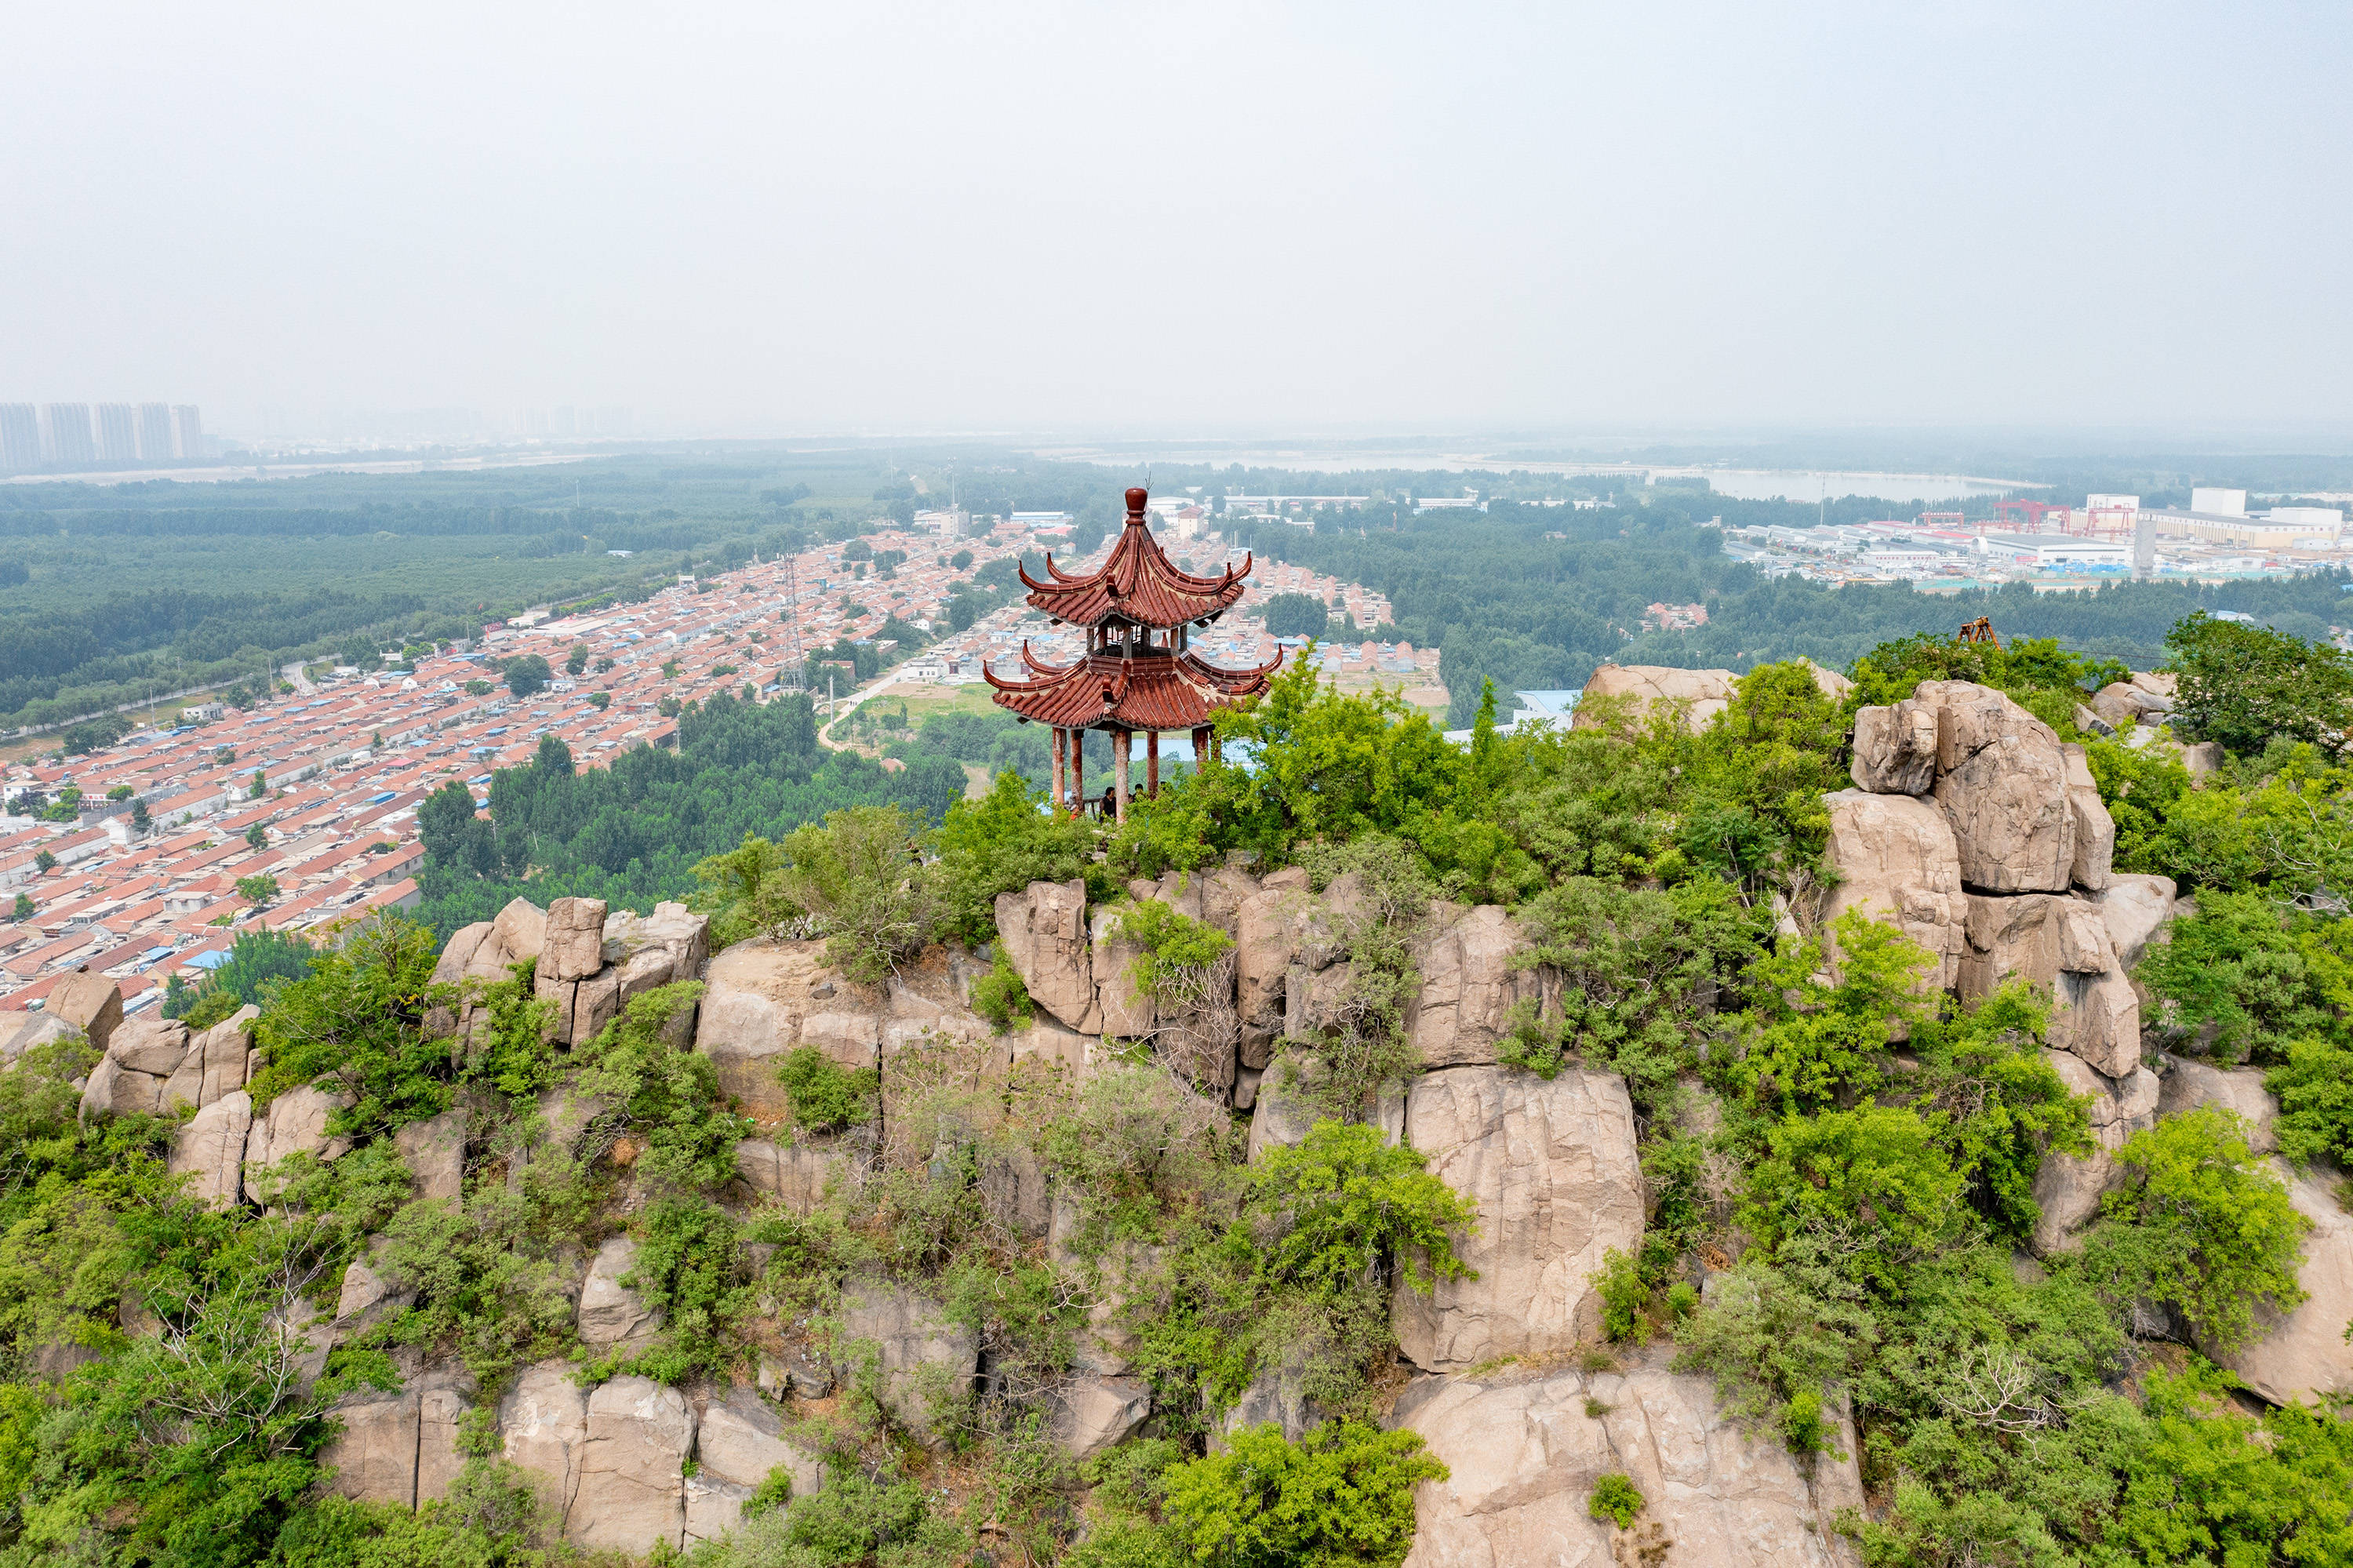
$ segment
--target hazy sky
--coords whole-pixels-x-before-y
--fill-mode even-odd
[[[1620,428],[1653,422],[2353,423],[2353,6],[2328,5],[8,5],[0,128],[0,397],[195,400],[228,430],[269,408],[608,405],[733,430]]]

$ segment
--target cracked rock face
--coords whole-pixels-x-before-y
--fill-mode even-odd
[[[1957,984],[1966,945],[1967,902],[1963,890],[1958,850],[1948,820],[1934,803],[1910,795],[1875,793],[1855,789],[1823,797],[1831,820],[1825,856],[1841,879],[1822,908],[1820,924],[1826,932],[1848,908],[1860,908],[1872,918],[1893,923],[1937,959],[1937,970],[1928,982],[1936,990]]]
[[[1599,1330],[1600,1303],[1590,1279],[1609,1248],[1638,1250],[1643,1229],[1643,1190],[1631,1106],[1622,1079],[1611,1074],[1567,1070],[1547,1082],[1529,1074],[1495,1067],[1459,1067],[1424,1074],[1409,1090],[1405,1116],[1405,1141],[1429,1157],[1429,1168],[1475,1205],[1479,1228],[1459,1255],[1479,1277],[1440,1282],[1425,1296],[1399,1278],[1392,1317],[1404,1354],[1427,1371],[1454,1371],[1501,1356],[1567,1351]]]
[[[1415,1384],[1402,1396],[1389,1425],[1419,1432],[1451,1471],[1448,1480],[1425,1482],[1417,1490],[1417,1536],[1404,1568],[1600,1568],[1615,1563],[1619,1531],[1588,1513],[1587,1501],[1602,1474],[1626,1473],[1645,1497],[1644,1520],[1668,1546],[1664,1562],[1719,1568],[1844,1568],[1857,1558],[1832,1525],[1837,1511],[1863,1502],[1851,1429],[1834,1444],[1846,1461],[1819,1455],[1810,1469],[1767,1430],[1747,1434],[1718,1403],[1709,1378],[1669,1373],[1660,1352],[1619,1373],[1562,1372],[1516,1381],[1434,1377]]]
[[[2063,892],[2069,885],[2076,860],[2075,810],[2069,794],[2066,760],[2054,731],[2002,693],[1967,682],[1923,682],[1913,700],[1934,705],[1937,710],[1938,767],[1933,795],[1952,825],[1965,884],[1992,893]]]

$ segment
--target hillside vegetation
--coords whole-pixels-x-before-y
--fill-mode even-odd
[[[2095,1148],[2087,1099],[2053,1068],[2052,998],[2021,981],[1966,1004],[1922,987],[1936,959],[1898,928],[1851,913],[1802,931],[1787,916],[1812,906],[1831,874],[1827,795],[1846,789],[1856,712],[1927,681],[1970,679],[2079,737],[2116,828],[2115,863],[2194,895],[2138,978],[2151,997],[2150,1045],[2262,1067],[2286,1156],[2323,1174],[2353,1156],[2350,689],[2331,651],[2200,619],[2173,633],[2178,726],[2228,749],[2220,771],[2192,778],[2169,745],[2137,747],[2075,729],[2077,705],[2116,673],[2052,642],[1958,647],[1936,637],[1872,649],[1842,702],[1807,664],[1757,662],[1696,731],[1668,709],[1588,715],[1588,728],[1497,735],[1491,690],[1466,749],[1392,698],[1320,689],[1301,667],[1250,710],[1219,716],[1249,768],[1210,764],[1105,830],[1039,811],[1028,783],[1001,773],[987,799],[935,798],[923,757],[890,781],[860,762],[815,758],[804,705],[739,710],[722,700],[683,723],[677,756],[575,776],[554,756],[500,776],[487,823],[438,799],[427,816],[438,931],[484,919],[515,890],[618,898],[679,891],[691,857],[703,979],[669,979],[591,1020],[588,988],[636,959],[598,952],[607,911],[553,908],[525,958],[501,945],[516,914],[453,938],[388,918],[262,986],[257,1071],[240,1095],[273,1108],[315,1104],[325,1119],[247,1196],[198,1191],[185,1165],[185,1114],[87,1114],[78,1086],[101,1056],[76,1036],[26,1052],[0,1076],[0,1563],[543,1564],[602,1550],[533,1468],[554,1440],[516,1402],[590,1385],[587,1446],[701,1407],[706,1441],[662,1478],[579,1471],[579,1499],[618,1511],[629,1488],[725,1481],[743,1522],[723,1539],[657,1549],[708,1568],[1063,1563],[1076,1568],[1398,1563],[1450,1469],[1419,1431],[1394,1421],[1429,1315],[1510,1259],[1484,1251],[1512,1218],[1471,1202],[1412,1145],[1383,1133],[1423,1061],[1407,1023],[1434,933],[1471,905],[1510,911],[1537,981],[1476,1080],[1518,1095],[1620,1096],[1631,1113],[1629,1180],[1614,1200],[1636,1239],[1567,1286],[1600,1305],[1581,1349],[1513,1353],[1445,1373],[1465,1387],[1574,1372],[1605,1422],[1610,1378],[1668,1356],[1725,1402],[1722,1420],[1767,1464],[1805,1478],[1852,1466],[1862,1489],[1806,1548],[1876,1564],[2353,1562],[2353,1423],[2344,1406],[2232,1393],[2221,1359],[2303,1297],[2297,1269],[2312,1224],[2251,1144],[2252,1124],[2211,1105],[2154,1121],[2113,1151],[2116,1177],[2071,1245],[2041,1245],[2038,1179]],[[335,1434],[428,1368],[460,1404],[441,1493],[415,1509],[323,1495],[332,1465],[389,1462]],[[1259,938],[1212,908],[1220,877],[1303,901],[1295,1010],[1264,1023],[1234,964]],[[749,1486],[723,1476],[708,1435],[729,1387],[774,1389],[762,1430],[806,1457]],[[1117,955],[1092,1000],[1048,995],[1045,914],[1082,899]],[[1678,1505],[1615,1470],[1568,1502],[1629,1553]],[[763,1019],[804,1007],[801,1040],[862,1019],[900,1031],[888,1052],[785,1045]],[[1150,1419],[1090,1446],[1073,1440],[1072,1389],[1112,1389]],[[426,1128],[461,1113],[459,1192],[421,1196]],[[1232,1029],[1272,1040],[1255,1113],[1240,1115]],[[1085,1052],[1046,1013],[1121,1004]],[[353,1267],[399,1288],[352,1308]],[[967,1005],[1004,1034],[949,1029]]]

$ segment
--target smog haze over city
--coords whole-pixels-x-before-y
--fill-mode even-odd
[[[473,410],[487,429],[533,408],[627,408],[638,434],[1090,432],[1219,435],[1943,427],[2146,431],[2337,447],[2353,423],[2351,14],[2336,5],[861,6],[203,7],[16,7],[0,171],[0,398],[200,402],[211,430],[237,435],[439,433],[426,410]]]

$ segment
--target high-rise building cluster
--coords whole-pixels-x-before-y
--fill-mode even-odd
[[[50,464],[66,465],[201,459],[209,456],[197,406],[150,404],[0,403],[0,471],[25,473]]]

